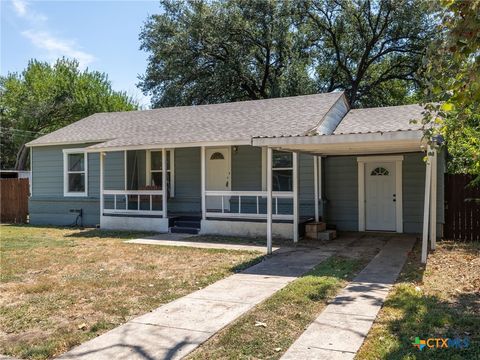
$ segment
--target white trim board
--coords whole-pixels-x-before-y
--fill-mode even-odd
[[[177,148],[200,147],[222,147],[244,145],[251,145],[251,139],[246,139],[244,140],[220,141],[215,141],[176,143],[154,144],[137,145],[133,145],[105,147],[86,148],[86,151],[94,153],[99,152],[108,152],[128,150],[160,150],[164,148],[172,149]]]
[[[404,159],[404,155],[394,155],[392,156],[367,156],[357,157],[358,169],[358,231],[366,231],[366,219],[365,214],[366,210],[365,205],[366,200],[365,195],[365,164],[371,162],[395,162],[395,172],[396,180],[395,178],[396,204],[396,233],[403,233],[403,189],[402,182],[403,176],[402,172],[403,168],[402,163]]]
[[[88,154],[84,148],[70,148],[66,149],[63,149],[63,173],[64,193],[64,197],[88,197],[88,181],[89,183],[88,174]],[[84,171],[83,171],[85,179],[85,188],[83,192],[69,192],[68,189],[68,154],[84,154]]]

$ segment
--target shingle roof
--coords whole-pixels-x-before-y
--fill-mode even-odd
[[[60,143],[103,142],[91,148],[144,145],[246,140],[259,136],[279,136],[303,134],[316,127],[336,102],[342,97],[342,92],[331,93],[219,104],[165,108],[140,111],[104,113],[97,113],[51,133],[32,141],[27,145],[46,145]]]
[[[420,121],[416,124],[411,123],[411,120],[422,120],[424,108],[419,105],[415,104],[413,105],[406,105],[385,107],[356,109],[350,110],[335,130],[333,134],[352,134],[361,133],[384,132],[411,130],[417,130],[421,128]]]

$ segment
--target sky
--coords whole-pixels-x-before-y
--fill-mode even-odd
[[[159,13],[160,9],[158,0],[82,0],[45,1],[41,0],[0,0],[0,74],[5,75],[9,72],[20,72],[26,67],[29,60],[33,58],[44,61],[53,62],[58,58],[63,56],[77,59],[82,67],[107,73],[114,89],[123,91],[138,100],[143,109],[150,106],[150,98],[146,96],[136,87],[139,75],[144,74],[147,66],[147,53],[139,49],[140,43],[138,36],[145,21],[149,15]]]

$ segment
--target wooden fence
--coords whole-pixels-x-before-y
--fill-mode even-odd
[[[27,223],[29,188],[29,179],[0,179],[0,222],[5,223]]]
[[[468,185],[472,179],[470,175],[456,174],[445,174],[445,226],[444,237],[447,239],[469,241],[480,241],[480,186],[472,187]]]

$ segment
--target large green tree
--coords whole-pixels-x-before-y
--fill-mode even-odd
[[[154,107],[236,101],[247,99],[257,99],[308,93],[314,91],[313,83],[307,74],[308,60],[299,48],[298,34],[292,31],[294,25],[293,8],[288,2],[247,0],[243,1],[214,1],[210,2],[196,1],[181,2],[161,0],[162,14],[151,16],[147,21],[140,35],[143,49],[150,53],[146,73],[141,79],[140,88],[152,95],[152,103]]]
[[[480,0],[463,1],[457,0],[441,0],[444,8],[442,21],[439,26],[443,36],[431,45],[423,70],[426,81],[426,99],[428,111],[424,119],[425,136],[431,140],[436,135],[443,135],[450,156],[449,167],[450,172],[468,173],[476,175],[476,183],[480,183]]]
[[[414,101],[420,83],[415,75],[427,44],[434,36],[435,20],[425,0],[301,0],[297,1],[253,0],[194,1],[182,2],[163,0],[161,14],[149,17],[140,35],[143,49],[149,53],[148,67],[139,84],[143,91],[152,95],[153,107],[223,102],[304,94],[344,89],[354,106],[390,105]]]
[[[124,93],[113,90],[106,74],[95,71],[80,70],[77,60],[59,59],[53,64],[32,60],[28,64],[27,68],[21,73],[10,73],[6,76],[0,78],[0,121],[1,167],[21,170],[26,168],[28,157],[28,152],[24,145],[28,142],[41,135],[60,128],[96,112],[117,111],[124,111],[137,109],[137,103]]]
[[[415,101],[421,84],[416,74],[428,45],[435,37],[435,10],[429,2],[420,0],[306,0],[301,2],[299,13],[303,20],[300,29],[305,35],[315,70],[315,79],[319,90],[328,92],[336,90],[344,90],[352,105],[356,107],[364,107],[396,105]]]

